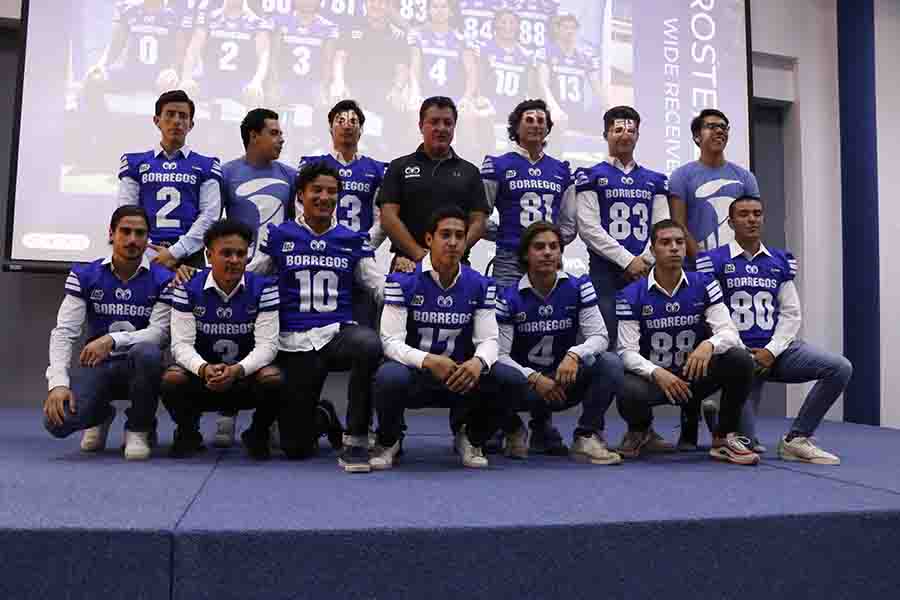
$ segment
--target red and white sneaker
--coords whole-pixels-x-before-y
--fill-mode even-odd
[[[740,436],[735,433],[728,433],[725,438],[715,437],[709,454],[715,459],[729,462],[741,465],[757,465],[760,459],[759,455],[751,450],[751,442],[748,438]]]

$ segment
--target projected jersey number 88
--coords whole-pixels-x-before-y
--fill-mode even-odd
[[[690,352],[694,349],[696,335],[694,331],[688,330],[678,333],[675,337],[665,332],[654,332],[650,339],[650,361],[661,367],[682,366]]]

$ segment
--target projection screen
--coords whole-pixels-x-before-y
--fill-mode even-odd
[[[7,261],[16,268],[96,259],[108,252],[106,232],[110,213],[115,208],[119,159],[123,153],[149,150],[159,144],[159,134],[153,124],[154,101],[162,90],[185,88],[197,102],[196,124],[187,141],[194,150],[227,161],[243,154],[238,124],[249,108],[264,106],[278,111],[288,140],[280,160],[295,167],[300,156],[330,151],[326,114],[334,101],[348,96],[359,101],[368,115],[360,151],[384,162],[413,151],[418,143],[418,102],[429,95],[451,95],[461,107],[454,148],[474,164],[509,147],[505,124],[509,112],[520,100],[541,96],[559,107],[546,152],[577,167],[593,165],[607,156],[601,117],[609,106],[631,104],[642,114],[637,159],[644,166],[667,173],[698,155],[689,130],[690,119],[705,106],[722,109],[732,120],[728,159],[747,166],[749,154],[746,13],[744,0],[323,0],[78,0],[29,0],[24,11],[27,41],[18,136],[14,157]],[[493,253],[493,244],[482,242],[476,248],[473,262],[483,264]],[[566,256],[583,256],[583,245],[574,244]]]

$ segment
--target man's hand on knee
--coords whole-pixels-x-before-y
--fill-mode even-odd
[[[43,409],[45,416],[50,423],[55,426],[62,426],[65,420],[65,406],[68,401],[69,411],[74,415],[77,409],[75,397],[70,388],[63,386],[57,386],[50,391],[44,405]]]
[[[102,363],[109,355],[114,348],[115,344],[113,338],[109,335],[105,335],[96,339],[85,345],[80,354],[79,360],[81,365],[87,367],[95,367]]]

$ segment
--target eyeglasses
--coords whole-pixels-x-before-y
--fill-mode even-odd
[[[730,126],[726,123],[722,122],[716,122],[712,123],[704,123],[702,128],[714,131],[721,131],[726,133],[730,130]]]

